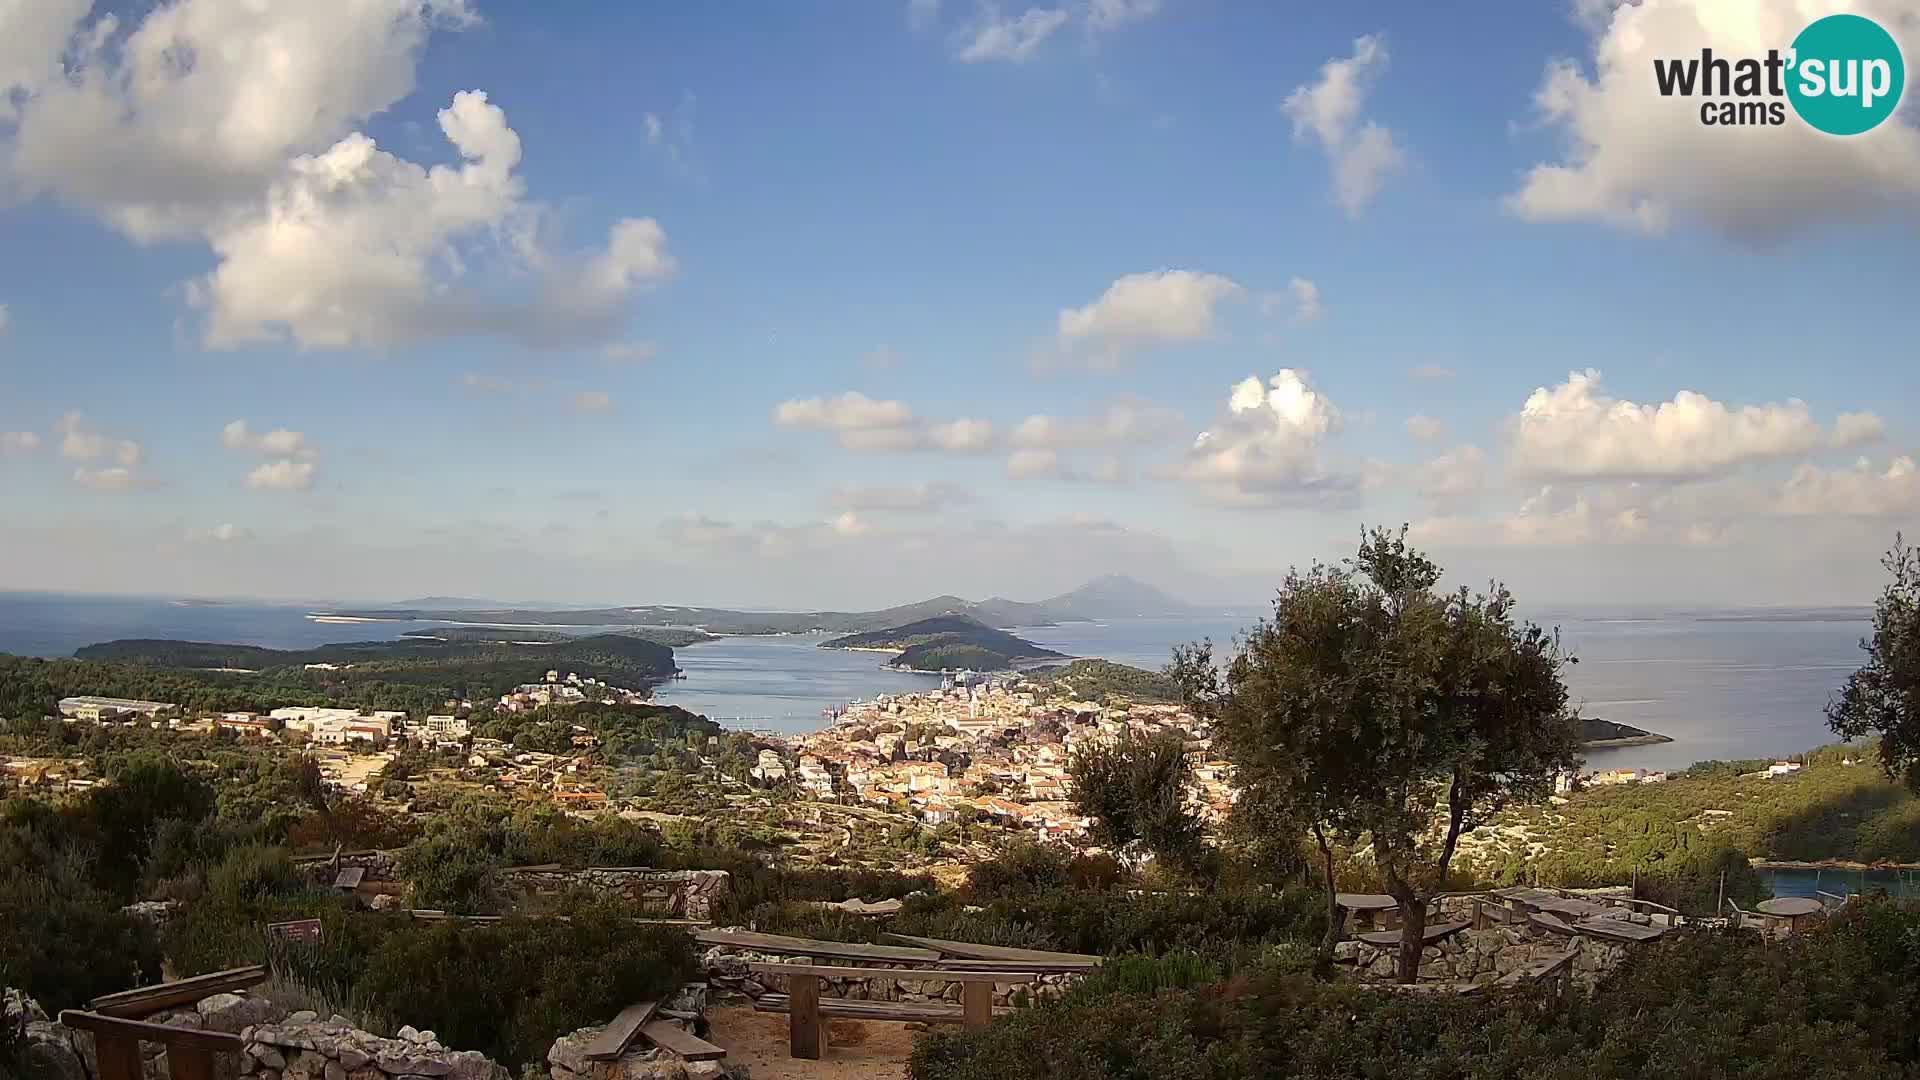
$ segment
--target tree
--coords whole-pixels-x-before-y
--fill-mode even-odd
[[[1920,793],[1920,553],[1897,533],[1894,544],[1881,561],[1892,578],[1875,605],[1872,637],[1860,642],[1868,661],[1848,677],[1837,700],[1830,702],[1825,711],[1832,730],[1847,739],[1878,735],[1880,761],[1889,776],[1903,775],[1908,788]]]
[[[1556,634],[1515,618],[1513,595],[1496,583],[1485,593],[1436,593],[1440,567],[1407,545],[1401,532],[1367,531],[1355,557],[1336,567],[1317,564],[1307,573],[1291,572],[1275,600],[1272,618],[1255,625],[1221,670],[1213,663],[1211,642],[1179,650],[1171,670],[1193,708],[1215,719],[1218,743],[1235,768],[1240,823],[1270,833],[1282,822],[1312,836],[1321,859],[1330,922],[1321,953],[1324,971],[1341,929],[1335,894],[1335,846],[1367,843],[1403,922],[1398,978],[1411,983],[1419,974],[1427,903],[1444,884],[1459,838],[1510,802],[1540,801],[1550,793],[1553,776],[1577,764],[1578,731],[1560,671],[1567,658]]]
[[[1183,739],[1174,732],[1143,738],[1126,728],[1117,739],[1089,746],[1074,753],[1069,765],[1072,803],[1080,813],[1094,819],[1093,840],[1120,853],[1136,846],[1145,848],[1154,858],[1189,874],[1200,868],[1206,851],[1202,824],[1185,803],[1192,774]]]

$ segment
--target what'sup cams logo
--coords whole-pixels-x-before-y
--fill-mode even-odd
[[[1727,58],[1704,47],[1698,57],[1653,60],[1657,88],[1662,97],[1702,98],[1699,119],[1705,126],[1778,126],[1787,123],[1787,105],[1809,126],[1831,135],[1850,136],[1870,131],[1892,115],[1900,99],[1905,83],[1905,64],[1897,41],[1877,23],[1859,15],[1839,14],[1819,19],[1802,30],[1785,52],[1771,48],[1764,57]]]

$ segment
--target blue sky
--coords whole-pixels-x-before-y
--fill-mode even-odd
[[[1044,5],[909,4],[645,5],[378,0],[347,12],[276,2],[249,16],[208,0],[123,7],[57,0],[0,19],[0,433],[2,586],[377,599],[432,592],[562,600],[868,606],[940,592],[1037,596],[1120,570],[1207,600],[1258,597],[1292,564],[1343,554],[1361,523],[1403,522],[1468,580],[1500,575],[1543,602],[1839,603],[1871,597],[1877,552],[1920,508],[1911,454],[1920,139],[1911,105],[1875,132],[1840,141],[1799,126],[1714,132],[1651,90],[1646,56],[1785,45],[1812,8],[1774,0],[1285,6],[1170,0]],[[1905,41],[1920,40],[1920,2],[1854,4]]]

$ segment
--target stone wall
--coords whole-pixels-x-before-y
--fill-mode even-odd
[[[1543,931],[1536,935],[1503,926],[1480,930],[1467,929],[1425,948],[1419,981],[1490,983],[1527,965],[1564,954],[1570,947],[1578,950],[1573,966],[1573,981],[1589,987],[1619,963],[1629,946],[1587,937],[1567,937]],[[1365,981],[1394,981],[1399,947],[1376,947],[1357,940],[1346,940],[1336,946],[1336,962],[1350,966],[1354,976]]]
[[[730,888],[730,873],[720,870],[668,870],[638,867],[569,869],[556,867],[524,867],[502,870],[499,877],[506,886],[530,893],[554,893],[573,888],[585,888],[597,893],[614,894],[656,907],[663,916],[702,920],[711,918],[713,907],[726,896]]]
[[[711,918],[713,907],[730,891],[730,874],[720,870],[669,870],[641,867],[562,868],[555,865],[505,868],[498,875],[505,887],[527,894],[557,893],[576,888],[617,895],[656,907],[663,916],[703,920]],[[338,864],[341,868],[357,867],[365,870],[364,880],[369,883],[398,882],[397,852],[365,851],[341,854]],[[319,887],[331,887],[335,875],[334,862],[331,856],[301,860],[298,867]]]
[[[402,1026],[396,1038],[384,1038],[355,1028],[341,1015],[322,1022],[313,1012],[296,1012],[277,1023],[261,1023],[240,1032],[246,1042],[240,1075],[245,1080],[369,1080],[443,1078],[450,1080],[511,1080],[507,1069],[477,1051],[452,1051],[439,1043],[434,1033]]]
[[[759,962],[864,967],[876,972],[871,978],[821,979],[821,996],[854,1000],[960,1003],[963,983],[935,978],[902,979],[885,972],[927,964],[861,962],[796,955],[763,953],[730,946],[716,946],[704,953],[703,964],[710,986],[756,999],[767,993],[788,993],[786,976],[751,972],[749,964]],[[1021,998],[1046,1000],[1062,996],[1076,974],[1046,974],[1038,983],[995,986],[994,1003],[1006,1006]]]
[[[585,1053],[595,1039],[605,1030],[606,1024],[580,1028],[554,1041],[546,1056],[550,1080],[747,1080],[747,1067],[720,1061],[686,1061],[667,1049],[653,1047],[644,1039],[636,1039],[621,1057],[610,1063],[587,1062]],[[707,986],[701,983],[689,983],[657,1009],[654,1019],[671,1023],[699,1036],[704,1033]],[[604,1075],[595,1066],[605,1066]]]
[[[92,1034],[51,1021],[37,1003],[10,989],[6,993],[5,1014],[8,1025],[25,1032],[31,1060],[48,1076],[60,1080],[94,1080],[97,1076],[96,1056]],[[230,993],[213,995],[197,1003],[143,1018],[147,1022],[171,1026],[240,1034],[252,1026],[285,1016],[285,1011],[267,998]],[[139,1045],[146,1080],[168,1080],[170,1073],[162,1044],[143,1042]],[[216,1080],[234,1080],[244,1064],[229,1054],[215,1057]]]

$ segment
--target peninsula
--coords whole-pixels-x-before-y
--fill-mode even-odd
[[[900,669],[919,671],[962,669],[978,671],[1003,671],[1042,662],[1066,659],[1064,654],[1043,647],[965,615],[942,615],[883,630],[847,635],[821,643],[822,648],[898,652],[888,666]]]
[[[1646,731],[1629,725],[1595,718],[1585,717],[1580,719],[1582,747],[1593,749],[1615,748],[1661,744],[1674,741],[1671,737]]]

